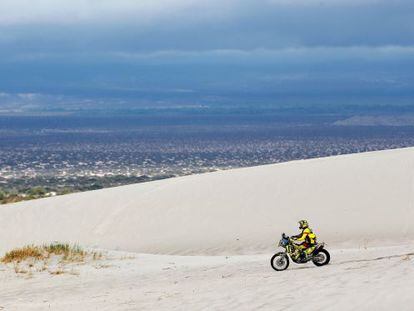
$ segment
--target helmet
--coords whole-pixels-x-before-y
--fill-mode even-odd
[[[299,223],[299,228],[302,229],[308,228],[308,224],[307,220],[301,220],[297,223]]]

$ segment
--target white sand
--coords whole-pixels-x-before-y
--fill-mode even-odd
[[[293,162],[198,175],[0,206],[0,254],[9,249],[27,244],[60,241],[111,250],[110,255],[116,258],[74,267],[80,273],[52,276],[46,272],[37,274],[27,279],[27,275],[16,275],[10,267],[0,265],[0,310],[198,310],[260,309],[267,310],[296,310],[299,306],[311,310],[384,310],[388,309],[413,310],[414,258],[406,255],[414,252],[414,148]],[[289,233],[297,232],[297,219],[308,218],[314,230],[333,253],[331,265],[321,268],[293,265],[285,272],[273,272],[268,262],[282,231]],[[115,251],[135,252],[136,259],[121,259],[124,253]],[[197,256],[171,256],[172,254]],[[389,247],[377,248],[386,243]]]
[[[88,192],[1,206],[0,211],[0,253],[17,246],[32,243],[41,243],[58,240],[78,243],[82,245],[117,250],[163,254],[234,254],[270,252],[282,231],[297,232],[297,220],[307,218],[322,240],[335,245],[359,246],[374,245],[381,243],[414,239],[414,148],[395,150],[302,161],[217,172]]]
[[[80,275],[65,274],[51,277],[47,272],[33,275],[30,279],[25,275],[16,275],[12,269],[0,272],[0,309],[11,311],[54,310],[109,310],[290,310],[389,310],[412,311],[414,304],[414,256],[402,255],[412,252],[414,244],[405,246],[365,250],[332,251],[332,263],[325,267],[317,268],[311,264],[301,265],[293,265],[283,272],[276,272],[270,269],[268,261],[271,254],[223,257],[219,256],[168,256],[136,254],[134,259],[121,259],[125,254],[111,253],[115,259],[74,268],[74,273]]]

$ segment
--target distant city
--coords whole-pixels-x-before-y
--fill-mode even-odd
[[[0,199],[8,198],[7,202],[66,193],[97,189],[205,172],[312,158],[404,147],[414,146],[414,126],[369,126],[339,125],[335,117],[297,117],[257,114],[247,115],[203,116],[190,115],[175,115],[120,117],[0,117]]]

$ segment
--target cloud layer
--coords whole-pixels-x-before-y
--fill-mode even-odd
[[[219,102],[229,100],[236,102],[242,98],[281,102],[285,96],[300,96],[304,102],[312,93],[315,98],[326,96],[342,98],[349,93],[365,102],[367,96],[387,96],[395,99],[412,96],[414,75],[410,70],[414,63],[414,2],[407,0],[346,0],[231,0],[227,1],[163,0],[120,1],[106,0],[36,0],[2,0],[0,6],[0,92],[9,94],[30,93],[77,97],[83,101],[85,97],[114,98],[147,102],[205,102],[213,97]]]

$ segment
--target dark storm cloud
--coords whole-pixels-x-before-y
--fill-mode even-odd
[[[223,96],[239,98],[246,93],[268,96],[267,100],[280,96],[303,94],[342,96],[345,91],[361,97],[374,94],[392,96],[412,96],[413,75],[410,71],[414,61],[414,3],[410,1],[341,0],[321,1],[253,0],[205,1],[175,0],[145,1],[100,1],[86,0],[64,1],[15,1],[3,0],[0,7],[0,91],[8,94],[23,93],[59,94],[78,97],[95,96],[125,98],[145,98],[147,103],[156,100],[179,99],[201,101],[208,96]]]
[[[362,1],[358,2],[332,1],[307,1],[290,1],[297,4],[288,5],[283,1],[233,1],[227,2],[211,1],[204,5],[188,1],[151,1],[160,4],[151,10],[129,1],[124,1],[124,8],[130,12],[122,12],[123,2],[113,1],[112,8],[119,7],[117,12],[100,11],[93,7],[87,7],[86,12],[63,14],[50,9],[51,13],[32,17],[28,12],[25,18],[17,16],[6,18],[7,10],[2,10],[3,22],[0,14],[0,22],[2,33],[0,40],[2,46],[20,52],[113,51],[196,50],[227,49],[268,49],[304,46],[413,45],[414,31],[414,3],[410,1]],[[80,3],[86,3],[94,1],[74,1],[70,7]],[[50,1],[50,8],[57,7],[56,2]]]

